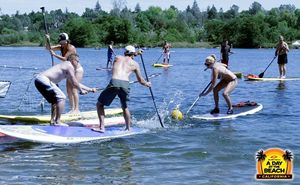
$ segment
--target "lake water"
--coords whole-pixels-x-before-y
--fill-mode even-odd
[[[178,105],[181,111],[185,112],[209,82],[210,78],[210,70],[204,71],[203,61],[207,55],[214,53],[219,57],[219,49],[172,49],[171,62],[174,66],[168,69],[154,68],[150,65],[160,57],[160,48],[145,50],[143,56],[148,74],[160,72],[160,76],[152,79],[152,88],[159,111],[166,128],[161,128],[155,112],[150,94],[148,89],[138,84],[132,84],[129,105],[135,125],[152,129],[148,133],[107,141],[100,141],[88,143],[65,145],[41,144],[23,141],[7,137],[0,137],[0,184],[173,184],[214,184],[241,184],[245,185],[260,184],[276,184],[276,182],[263,182],[255,180],[256,168],[255,154],[258,150],[276,147],[291,150],[294,155],[294,180],[279,184],[300,184],[300,163],[298,157],[300,150],[299,132],[300,104],[299,100],[300,92],[300,81],[272,82],[248,82],[240,79],[237,87],[231,96],[233,102],[248,101],[255,101],[263,104],[264,109],[256,114],[229,120],[208,122],[185,118],[183,122],[172,121],[168,114]],[[40,109],[41,96],[35,88],[32,79],[35,74],[51,66],[51,59],[48,52],[43,48],[22,48],[0,47],[0,65],[31,67],[35,67],[39,70],[32,70],[0,68],[1,80],[9,80],[13,82],[6,97],[1,99],[0,113],[26,115],[41,114]],[[230,68],[234,71],[256,74],[262,73],[274,56],[274,49],[232,49],[235,53],[230,58]],[[77,49],[85,70],[83,84],[94,87],[105,87],[110,79],[110,72],[94,69],[106,66],[106,49]],[[287,77],[300,77],[300,71],[299,64],[300,54],[299,50],[290,50]],[[208,112],[213,108],[213,98],[211,94],[200,99],[192,110],[190,115]],[[91,93],[80,98],[80,107],[82,111],[95,110],[95,105],[99,93]],[[265,77],[278,77],[278,68],[276,60],[265,73]],[[43,115],[50,112],[50,105],[46,103]],[[120,103],[116,100],[111,107],[118,107]],[[224,99],[220,95],[220,105],[225,105]],[[65,92],[65,83],[60,83],[61,87]],[[117,53],[122,54],[124,50],[118,49]],[[65,111],[70,111],[67,103]],[[139,56],[135,59],[141,64]]]

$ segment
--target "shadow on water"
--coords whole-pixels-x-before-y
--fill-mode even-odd
[[[18,151],[31,149],[41,144],[30,142],[25,142],[21,140],[11,137],[7,136],[3,136],[1,137],[0,138],[0,152],[13,152]]]

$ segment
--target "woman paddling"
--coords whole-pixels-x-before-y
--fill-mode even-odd
[[[213,55],[208,56],[205,61],[205,66],[208,67],[204,70],[211,69],[212,71],[212,78],[210,87],[208,88],[206,92],[204,92],[199,96],[205,96],[211,92],[213,90],[214,95],[215,107],[210,113],[212,114],[216,114],[220,112],[219,107],[219,96],[218,94],[220,90],[224,89],[223,96],[228,106],[228,109],[227,114],[233,114],[233,110],[231,100],[229,94],[233,91],[237,84],[237,79],[236,75],[227,68],[227,65],[220,63],[216,62],[216,57],[213,53]],[[218,77],[220,77],[220,81],[216,86],[216,84]]]

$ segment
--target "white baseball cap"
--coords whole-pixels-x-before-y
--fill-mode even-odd
[[[130,45],[129,45],[125,47],[125,52],[129,54],[135,54],[136,51],[134,46]]]
[[[59,43],[61,41],[69,40],[69,37],[67,33],[60,33],[59,36],[59,41],[58,39]]]

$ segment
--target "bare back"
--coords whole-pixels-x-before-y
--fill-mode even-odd
[[[70,79],[74,78],[75,70],[72,64],[68,61],[61,63],[56,65],[45,71],[40,74],[43,75],[49,78],[52,82],[57,83],[58,83],[64,79]]]
[[[138,76],[140,76],[140,72],[138,63],[134,61],[131,57],[127,56],[117,56],[113,64],[112,73],[112,79],[116,79],[125,81],[129,81],[129,77],[133,71],[134,72],[135,72],[137,76],[139,78]]]

